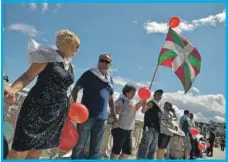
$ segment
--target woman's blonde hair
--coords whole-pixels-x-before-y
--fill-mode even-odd
[[[72,32],[68,30],[62,30],[58,32],[57,31],[56,38],[56,44],[57,48],[61,48],[65,46],[66,44],[70,44],[74,45],[75,44],[80,45],[80,39]]]

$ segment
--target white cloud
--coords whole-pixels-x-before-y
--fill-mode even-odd
[[[26,24],[22,24],[18,23],[16,24],[12,24],[7,27],[11,30],[19,31],[28,35],[32,37],[36,37],[36,36],[38,32],[34,26]]]
[[[45,38],[42,38],[42,41],[47,42],[49,41]]]
[[[226,20],[226,12],[224,9],[222,12],[215,15],[210,15],[206,17],[194,20],[193,20],[190,22],[182,20],[181,21],[180,25],[176,28],[174,28],[175,31],[179,33],[180,33],[183,31],[191,31],[201,26],[206,25],[210,25],[214,26],[219,23],[224,23]],[[168,31],[168,23],[151,21],[147,21],[144,25],[144,29],[148,34],[153,33],[167,33]]]
[[[194,87],[193,87],[189,90],[195,92],[196,93],[200,93],[200,90],[198,88]]]
[[[113,72],[117,72],[119,70],[117,69],[111,69],[108,71]]]
[[[135,21],[132,22],[135,24],[137,24],[139,22],[135,20]]]
[[[57,48],[57,46],[55,45],[51,45],[51,49],[52,48],[56,50]]]
[[[119,77],[114,77],[113,80],[114,84],[120,85],[121,86],[125,86],[128,82],[126,79]]]
[[[214,119],[216,121],[221,122],[225,122],[227,120],[223,117],[219,116],[215,116]]]
[[[113,77],[113,81],[115,85],[122,86],[122,87],[126,85],[127,84],[132,84],[136,86],[137,87],[142,87],[149,86],[150,82],[136,82],[129,79],[127,79],[120,77]]]
[[[44,12],[48,10],[49,8],[49,3],[21,3],[21,6],[26,7],[28,7],[30,10],[35,11],[37,10],[38,6],[41,6],[41,11]],[[55,13],[58,9],[62,8],[63,4],[64,3],[57,3],[56,5],[55,3],[54,11]]]
[[[42,12],[46,12],[44,11],[48,10],[48,3],[42,3]]]
[[[36,10],[37,6],[36,7],[36,3],[29,3],[28,5],[31,10]]]
[[[63,7],[63,3],[57,3],[56,5],[56,9],[55,7],[54,12],[56,12]]]

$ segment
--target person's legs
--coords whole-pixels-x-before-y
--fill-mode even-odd
[[[206,151],[206,155],[209,156],[210,150],[210,148],[211,146],[207,148]]]
[[[89,157],[87,158],[92,159],[99,159],[100,152],[100,148],[102,143],[104,132],[107,125],[107,121],[106,120],[102,120],[98,119],[99,120],[96,120],[92,128],[91,133],[90,142]]]
[[[119,158],[120,159],[128,159],[132,152],[132,142],[131,135],[131,131],[126,131],[127,136],[123,145],[122,149],[122,153]]]
[[[163,160],[164,158],[165,150],[167,147],[169,143],[171,137],[161,133],[162,134],[159,134],[158,144],[157,155],[157,159],[159,159]]]
[[[29,151],[26,157],[26,159],[39,159],[42,152],[42,150],[32,150],[30,151]]]
[[[110,159],[118,159],[124,143],[125,141],[125,134],[124,130],[123,130],[120,128],[115,128],[111,131],[113,138],[113,144],[112,151]]]
[[[152,130],[152,137],[153,137],[149,150],[147,157],[147,159],[154,159],[154,157],[158,143],[159,133],[157,130],[153,129]]]
[[[9,151],[8,142],[5,136],[4,137],[4,158],[5,160]]]
[[[189,159],[190,157],[191,146],[190,137],[187,135],[183,137],[184,141],[184,151],[185,159]]]
[[[79,136],[78,142],[77,144],[72,151],[71,159],[83,159],[84,157],[84,151],[86,144],[87,141],[89,137],[92,127],[95,122],[95,119],[89,118],[91,119],[88,119],[85,123],[81,124],[77,124],[77,128]]]
[[[158,160],[162,159],[162,155],[164,154],[163,148],[161,146],[163,142],[164,134],[159,133],[161,134],[159,134],[158,143],[157,155],[157,159],[160,159]]]
[[[151,129],[147,129],[149,130],[144,130],[143,135],[141,139],[141,141],[139,146],[137,155],[137,159],[146,159],[148,154],[151,143],[154,138],[153,135],[153,130]]]
[[[194,139],[191,138],[191,148],[192,146],[190,153],[190,159],[194,159],[194,155],[195,149]]]
[[[197,151],[198,143],[196,139],[194,141],[194,151],[193,156],[196,157],[197,157],[197,155],[198,151],[197,153],[198,149]]]
[[[213,157],[213,144],[211,144],[211,157]]]
[[[212,156],[213,152],[213,148],[212,147],[213,147],[211,143],[210,146],[210,147],[209,147],[207,152],[207,156]]]
[[[29,151],[21,151],[21,152],[13,150],[10,150],[6,158],[7,159],[25,159]]]

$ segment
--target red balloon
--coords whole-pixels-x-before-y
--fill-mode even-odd
[[[83,104],[77,103],[73,103],[70,108],[69,115],[70,120],[75,121],[77,123],[84,123],[88,118],[89,114],[88,110]]]
[[[207,143],[207,148],[209,148],[211,146],[210,143]]]
[[[198,135],[199,134],[199,130],[195,128],[192,128],[190,131],[191,135],[194,136]]]
[[[175,16],[171,18],[169,22],[169,26],[172,28],[177,28],[175,27],[179,26],[180,22],[180,18]]]
[[[60,139],[59,148],[64,151],[68,151],[73,149],[76,145],[78,141],[78,133],[76,129],[71,122],[72,121],[66,121],[64,124],[64,125],[61,137]]]
[[[138,92],[138,96],[139,96],[141,100],[146,100],[150,98],[151,97],[151,93],[150,89],[146,87],[143,87],[139,89]]]
[[[206,149],[204,145],[205,144],[199,143],[198,144],[198,149],[200,149],[202,151]]]

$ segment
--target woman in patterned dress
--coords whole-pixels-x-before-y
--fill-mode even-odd
[[[64,122],[66,118],[68,109],[68,101],[67,92],[68,88],[74,81],[73,69],[70,63],[66,61],[66,58],[74,56],[79,46],[80,42],[79,38],[73,33],[67,30],[62,30],[57,33],[56,42],[57,50],[49,49],[39,48],[28,55],[33,59],[31,65],[26,72],[17,79],[12,85],[12,90],[11,94],[15,94],[20,91],[30,83],[37,76],[38,76],[36,84],[33,87],[28,94],[21,108],[17,121],[12,147],[6,159],[39,159],[42,150],[58,147]],[[38,46],[34,41],[34,48]],[[52,58],[56,57],[56,59]]]

